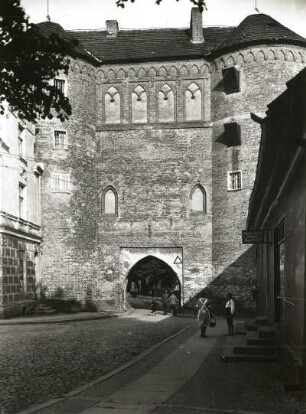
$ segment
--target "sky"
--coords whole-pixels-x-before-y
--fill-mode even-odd
[[[52,21],[59,23],[66,29],[96,29],[105,28],[105,20],[117,20],[120,28],[127,29],[134,28],[165,27],[163,28],[185,27],[189,26],[192,3],[188,0],[163,0],[160,6],[155,4],[155,0],[137,0],[133,3],[128,2],[124,9],[118,8],[115,0],[49,0],[49,13]],[[261,12],[269,15],[299,34],[306,37],[306,0],[207,0],[208,10],[203,13],[203,25],[236,26],[248,15],[256,13],[255,4]],[[48,0],[20,0],[32,22],[46,21]]]

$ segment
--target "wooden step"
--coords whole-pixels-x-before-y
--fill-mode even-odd
[[[233,352],[236,356],[237,354],[248,355],[276,355],[276,347],[272,345],[268,346],[268,345],[261,346],[255,345],[238,345],[233,347]]]
[[[248,322],[250,323],[246,323],[246,330],[249,331],[257,331],[259,327],[260,326],[254,323]]]
[[[245,322],[239,322],[235,324],[235,335],[246,335],[247,333],[246,329],[246,325]]]
[[[222,361],[227,362],[274,362],[278,361],[276,355],[266,355],[258,354],[254,355],[242,354],[230,354],[230,353],[221,356]]]
[[[255,323],[256,325],[265,326],[270,324],[268,319],[267,316],[260,316],[260,315],[255,317]]]
[[[276,344],[276,338],[261,338],[257,336],[258,337],[247,336],[247,344],[253,346],[272,346]]]
[[[263,326],[258,328],[258,334],[259,338],[276,338],[276,332],[275,328],[271,327],[265,327]]]

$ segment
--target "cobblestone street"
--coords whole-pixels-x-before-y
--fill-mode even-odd
[[[33,404],[40,403],[52,398],[58,398],[75,388],[91,381],[112,370],[161,340],[190,324],[192,320],[188,318],[161,318],[150,316],[142,320],[131,317],[115,318],[69,323],[61,323],[49,325],[31,325],[1,326],[0,347],[1,369],[2,373],[0,381],[0,413],[4,414],[16,412]]]

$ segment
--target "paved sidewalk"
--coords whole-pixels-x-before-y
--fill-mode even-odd
[[[206,338],[200,338],[198,331],[195,334],[169,355],[159,364],[141,377],[120,389],[109,397],[107,401],[103,401],[92,408],[83,412],[85,414],[94,414],[98,413],[109,414],[109,413],[118,414],[123,412],[122,406],[130,407],[134,410],[136,405],[140,405],[149,406],[157,404],[161,404],[171,397],[175,393],[195,374],[199,367],[204,361],[216,341],[216,337]],[[108,408],[110,403],[115,403],[112,408]],[[151,412],[145,409],[141,412]]]

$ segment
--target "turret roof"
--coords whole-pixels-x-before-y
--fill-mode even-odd
[[[286,27],[271,17],[265,14],[254,14],[246,17],[230,34],[224,41],[219,44],[215,51],[218,52],[224,51],[230,49],[236,49],[248,45],[263,43],[280,43],[301,44],[306,45],[306,39]]]
[[[40,34],[48,38],[53,35],[57,36],[61,39],[65,41],[69,45],[71,52],[76,55],[84,58],[91,61],[95,61],[97,63],[98,59],[97,59],[87,50],[84,47],[78,40],[61,26],[58,23],[47,21],[36,24],[36,26]]]

